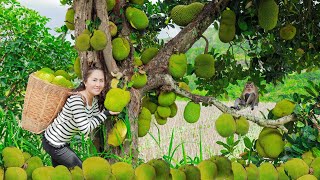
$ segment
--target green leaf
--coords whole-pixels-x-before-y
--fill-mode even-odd
[[[230,147],[230,146],[220,141],[215,142],[220,145],[221,145],[227,149],[231,148]]]
[[[244,140],[245,147],[249,148],[247,149],[252,149],[253,145],[250,139],[246,136],[246,138],[245,136],[243,140]]]
[[[227,137],[226,141],[228,145],[233,146],[234,146],[234,137],[232,134],[231,136]]]

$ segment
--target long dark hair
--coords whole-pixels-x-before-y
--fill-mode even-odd
[[[73,93],[78,93],[76,92],[82,91],[86,89],[84,82],[86,82],[87,81],[89,76],[91,75],[94,70],[99,70],[103,72],[104,76],[104,78],[105,86],[101,92],[98,96],[98,100],[99,110],[101,111],[104,107],[104,102],[105,96],[107,89],[107,83],[105,73],[103,69],[95,67],[91,67],[83,74],[83,78],[81,84],[80,82],[79,86],[72,90]]]

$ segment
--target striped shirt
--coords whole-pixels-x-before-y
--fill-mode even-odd
[[[67,144],[71,140],[72,136],[80,132],[87,136],[90,132],[106,120],[108,114],[108,110],[100,113],[99,111],[97,98],[93,98],[92,106],[91,107],[83,105],[85,104],[80,95],[71,95],[67,100],[61,111],[51,124],[47,128],[44,133],[45,137],[50,144],[55,147],[61,147]]]

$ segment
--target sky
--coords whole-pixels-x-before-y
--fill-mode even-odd
[[[60,27],[64,24],[65,14],[68,8],[68,6],[63,6],[61,5],[59,0],[18,0],[21,4],[22,5],[30,9],[32,9],[38,12],[41,16],[45,16],[51,20],[47,23],[47,27],[53,29],[49,32],[54,35],[58,35],[54,32],[54,28]],[[166,29],[160,32],[159,38],[162,38],[173,37],[179,32],[179,28],[174,28],[176,29]]]

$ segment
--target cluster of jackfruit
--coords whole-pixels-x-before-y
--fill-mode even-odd
[[[171,76],[176,78],[180,78],[184,77],[184,76],[187,71],[187,58],[185,54],[181,53],[179,54],[172,54],[169,59],[169,62],[168,69]]]
[[[207,79],[212,77],[215,73],[215,61],[212,55],[208,54],[201,54],[197,56],[195,60],[194,67],[196,76],[200,78],[204,78]]]
[[[286,99],[285,99],[283,100],[282,100],[276,103],[275,107],[271,110],[272,114],[277,118],[279,118],[289,115],[293,113],[296,105],[293,102]]]
[[[45,67],[35,72],[34,75],[38,78],[44,81],[49,83],[67,88],[71,88],[70,89],[74,87],[73,83],[71,82],[72,78],[65,70],[61,70],[54,71],[51,69],[47,67]]]
[[[138,30],[143,30],[147,28],[149,24],[149,22],[148,18],[144,12],[137,8],[133,7],[128,7],[126,10],[125,14],[127,19],[128,20],[132,27]]]
[[[170,16],[173,22],[178,25],[181,26],[185,26],[189,24],[191,22],[199,15],[202,10],[204,6],[202,3],[198,2],[195,2],[188,5],[178,5],[174,7],[171,11]]]
[[[295,26],[291,25],[292,24],[288,24],[286,25],[280,29],[280,37],[285,40],[290,40],[294,38],[296,34],[296,30]]]
[[[258,20],[259,24],[262,28],[266,30],[270,30],[274,28],[277,24],[279,11],[279,7],[278,6],[274,0],[261,0],[259,4],[258,11]]]
[[[120,146],[124,142],[127,132],[127,128],[125,123],[120,119],[121,120],[117,120],[112,129],[108,132],[107,141],[108,144],[113,146],[115,147]]]
[[[80,51],[86,51],[90,49],[91,46],[94,50],[102,50],[106,47],[107,43],[107,37],[105,33],[101,30],[94,30],[92,34],[88,29],[85,29],[75,40],[75,48]]]
[[[235,36],[236,28],[235,30],[236,17],[235,13],[232,10],[228,9],[222,12],[220,24],[219,33],[219,38],[221,41],[222,42],[227,43],[233,40]]]
[[[263,157],[275,159],[276,158],[280,155],[281,152],[283,152],[285,143],[282,139],[282,135],[278,129],[264,127],[261,131],[259,135],[258,139],[256,142],[256,149],[259,155]]]
[[[227,113],[224,113],[220,115],[215,122],[215,127],[219,135],[223,137],[228,137],[234,135],[234,133],[235,133],[242,136],[248,133],[249,128],[249,124],[248,120],[243,117],[237,118],[239,119],[234,119],[232,115]]]
[[[105,108],[111,111],[116,112],[120,112],[124,109],[123,108],[127,106],[130,101],[130,92],[119,88],[112,88],[107,92],[104,103]]]

